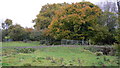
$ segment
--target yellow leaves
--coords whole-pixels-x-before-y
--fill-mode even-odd
[[[48,27],[50,30],[55,24],[56,23],[58,22],[58,18],[56,17],[57,18],[53,18],[53,19],[49,26]]]
[[[60,20],[62,20],[66,18],[68,17],[65,15],[63,16],[62,17],[61,15]]]
[[[60,32],[60,29],[59,28],[55,28],[58,30],[55,32]]]
[[[93,27],[88,27],[89,30],[94,30]]]
[[[33,30],[33,28],[25,28],[25,31],[28,32],[32,32]]]
[[[43,32],[45,36],[48,36],[50,32],[50,30],[48,29],[44,29]]]
[[[85,38],[81,36],[87,36],[89,33],[89,29],[90,31],[94,30],[91,25],[95,23],[93,22],[96,22],[96,19],[98,15],[99,15],[101,11],[100,8],[97,7],[89,2],[85,2],[81,3],[76,3],[64,6],[63,5],[60,9],[55,11],[55,15],[52,19],[52,21],[51,21],[49,26],[48,27],[49,31],[45,31],[50,33],[47,33],[57,39],[60,38],[58,39],[63,38],[72,38],[74,37],[79,38],[77,37],[83,38]],[[90,5],[92,6],[89,6]]]
[[[59,25],[62,26],[64,24],[60,23]]]

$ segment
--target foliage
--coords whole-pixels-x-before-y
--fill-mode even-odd
[[[48,29],[49,27],[49,35],[53,36],[55,39],[59,39],[60,40],[64,38],[65,39],[86,39],[94,34],[91,33],[95,31],[94,30],[92,26],[96,24],[96,20],[97,18],[101,13],[101,9],[95,5],[89,2],[81,2],[79,3],[75,3],[68,5],[60,7],[62,8],[62,9],[55,11],[55,16],[52,20],[52,21],[49,26]]]
[[[5,39],[5,37],[9,37],[8,32],[8,28],[13,25],[11,24],[13,23],[11,19],[6,19],[2,24],[2,41],[6,40]]]
[[[12,39],[15,41],[21,41],[25,39],[25,36],[28,34],[25,34],[24,28],[17,24],[15,25],[10,26],[8,30],[9,34],[8,34],[11,38]]]
[[[12,24],[13,23],[11,19],[7,19],[3,22],[5,23],[2,23],[2,28],[4,29],[8,29]]]
[[[96,52],[96,54],[95,52],[96,56],[102,56],[104,54],[101,52]]]
[[[16,49],[18,53],[31,53],[35,51],[35,49],[31,48],[23,48],[21,49]]]
[[[42,30],[48,28],[49,25],[52,20],[52,19],[55,15],[55,13],[54,12],[59,9],[60,9],[60,7],[65,5],[68,3],[63,3],[59,4],[60,3],[56,4],[49,4],[42,6],[41,10],[37,16],[36,15],[37,18],[32,21],[36,23],[35,24],[34,27],[38,30]]]
[[[111,12],[106,11],[102,13],[100,17],[99,15],[98,22],[99,24],[103,26],[107,26],[109,31],[110,32],[114,32],[115,30],[116,25],[117,27],[117,15],[116,14]]]
[[[118,10],[118,15],[116,12],[115,8],[112,8],[115,3],[111,3],[107,2],[103,4],[103,3],[100,4],[104,5],[104,8],[100,8],[102,9],[98,8],[103,6],[99,6],[92,4],[93,3],[82,1],[84,2],[73,3],[71,4],[65,3],[49,4],[43,5],[39,13],[33,21],[35,23],[34,28],[35,26],[35,29],[31,28],[24,28],[17,24],[15,25],[11,24],[13,23],[11,19],[6,19],[2,24],[2,41],[11,39],[14,41],[23,41],[30,40],[34,41],[45,40],[49,42],[51,43],[49,44],[59,44],[61,43],[56,41],[60,41],[62,39],[81,40],[81,39],[86,41],[90,40],[92,44],[111,44],[115,43],[113,42],[120,43],[120,28],[119,19],[120,21],[119,9]],[[118,9],[119,7],[119,2],[117,2],[117,3]]]
[[[120,56],[120,44],[116,44],[115,42],[114,47],[117,51],[117,55]]]
[[[35,30],[33,30],[29,35],[30,39],[28,40],[36,41],[40,41],[38,40],[44,39],[44,37],[43,32]]]
[[[117,33],[115,37],[117,41],[117,43],[119,43],[120,45],[120,29],[119,27],[116,31]]]
[[[114,35],[113,34],[109,32],[108,27],[100,25],[96,25],[94,26],[95,30],[95,36],[94,36],[91,38],[94,45],[95,44],[100,44],[98,45],[103,44],[101,45],[109,44],[113,44],[115,41]]]

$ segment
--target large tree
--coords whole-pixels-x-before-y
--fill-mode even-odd
[[[49,35],[53,36],[56,39],[60,39],[58,40],[65,39],[86,39],[94,35],[94,30],[92,26],[96,25],[97,24],[97,20],[96,22],[98,16],[100,15],[102,11],[101,10],[99,7],[89,2],[80,2],[78,3],[72,3],[72,4],[61,7],[61,9],[60,9],[56,11],[55,10],[55,15],[53,19],[52,20],[52,21],[49,26]]]

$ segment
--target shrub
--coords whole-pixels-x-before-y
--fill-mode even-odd
[[[100,56],[104,54],[101,52],[98,52],[94,53],[98,56]]]
[[[46,59],[42,57],[37,57],[37,61],[39,62],[43,62],[40,60],[42,60]]]
[[[109,59],[105,57],[104,56],[104,61],[106,61],[110,62],[110,59]]]
[[[21,49],[17,49],[17,52],[20,53],[31,53],[35,51],[35,49],[31,48],[25,48]]]
[[[114,49],[116,49],[116,55],[120,57],[120,44],[116,44],[116,43],[112,46],[114,46]]]

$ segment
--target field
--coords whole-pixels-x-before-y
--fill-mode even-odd
[[[31,42],[27,43],[21,42],[3,42],[2,47],[7,47],[2,49],[2,65],[5,66],[115,66],[119,65],[117,63],[117,57],[115,56],[111,56],[107,55],[109,56],[103,55],[97,56],[95,53],[85,49],[86,48],[88,47],[82,46],[54,46],[44,47],[28,48],[19,48],[19,47],[30,46],[40,46],[39,43],[40,42]],[[9,46],[15,46],[12,48],[8,48],[8,45]],[[18,48],[14,48],[17,46]]]

